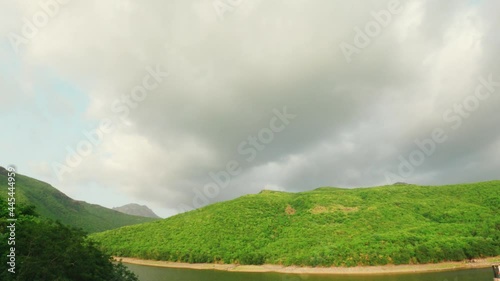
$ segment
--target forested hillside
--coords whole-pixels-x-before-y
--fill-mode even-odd
[[[346,189],[325,187],[306,192],[294,193],[267,191],[212,205],[162,220],[144,224],[124,227],[92,235],[108,253],[119,256],[197,263],[207,263],[276,264],[312,266],[345,266],[424,263],[500,255],[500,180],[480,183],[440,186],[397,185],[369,188]]]
[[[46,183],[20,174],[16,174],[15,179],[16,194],[15,195],[17,203],[28,205],[34,205],[37,211],[41,216],[62,222],[64,224],[80,228],[88,232],[95,232],[107,230],[127,225],[142,223],[155,220],[153,218],[149,218],[129,215],[97,205],[81,201],[74,200],[50,185]],[[8,184],[7,172],[4,168],[0,167],[0,190],[7,190]],[[0,192],[0,199],[4,200],[7,196],[7,192]]]

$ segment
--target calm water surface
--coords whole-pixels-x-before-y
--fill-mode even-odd
[[[139,265],[125,264],[138,275],[141,281],[326,281],[330,280],[337,281],[493,281],[493,274],[491,269],[481,269],[465,270],[431,273],[408,274],[365,276],[349,276],[315,275],[304,275],[300,276],[296,275],[275,273],[242,273],[208,270],[203,270],[181,269],[153,267]]]

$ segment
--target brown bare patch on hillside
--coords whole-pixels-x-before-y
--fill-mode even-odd
[[[286,214],[291,215],[295,214],[296,212],[296,211],[292,206],[288,204],[285,210]]]

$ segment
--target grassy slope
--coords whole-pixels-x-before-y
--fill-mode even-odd
[[[129,226],[93,235],[110,254],[140,258],[192,262],[214,262],[256,264],[265,263],[291,265],[328,266],[333,265],[340,266],[421,263],[455,260],[483,256],[500,255],[500,180],[481,183],[430,187],[412,185],[354,189],[322,188],[307,192],[291,193],[264,191],[259,194],[243,196],[237,199],[212,205],[162,220],[140,225]]]
[[[18,174],[16,177],[16,203],[32,204],[36,206],[36,211],[42,216],[60,221],[65,224],[72,226],[79,227],[89,232],[95,232],[107,230],[127,225],[142,223],[152,221],[153,219],[128,215],[101,206],[74,200],[70,198],[50,185],[32,178]],[[0,173],[0,190],[4,190],[0,194],[0,198],[5,198],[7,195],[7,177]]]

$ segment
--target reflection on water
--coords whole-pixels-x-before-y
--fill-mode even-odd
[[[242,273],[221,271],[209,270],[199,270],[183,269],[165,268],[126,264],[128,267],[138,275],[141,281],[325,281],[329,280],[340,281],[484,281],[493,281],[492,269],[479,269],[429,273],[388,275],[362,276],[309,275],[298,275],[274,273]]]

